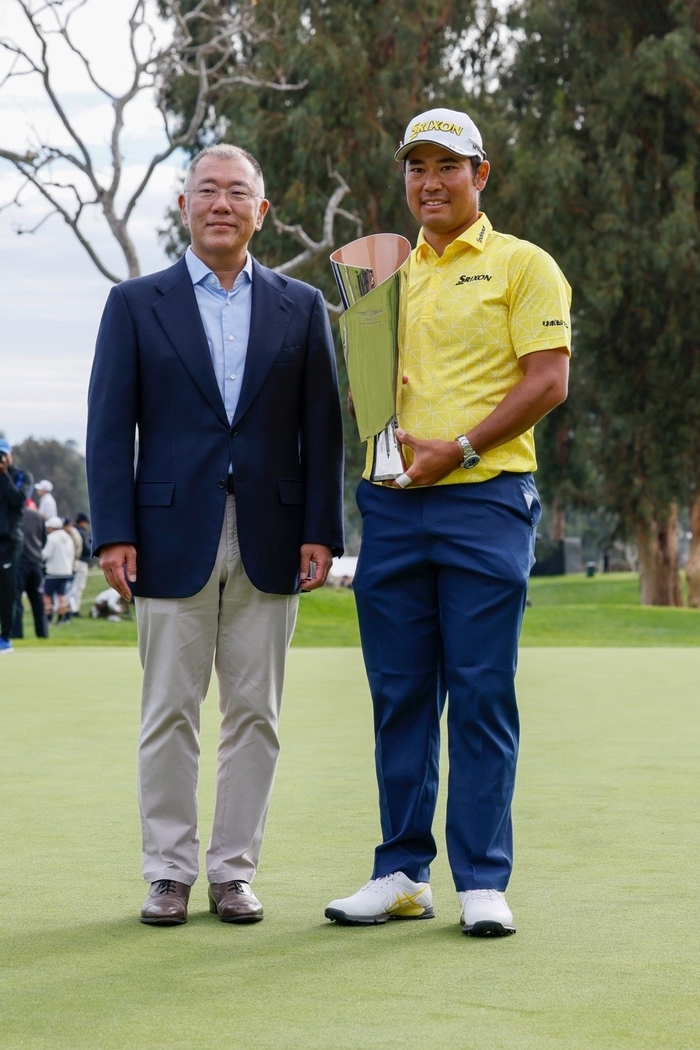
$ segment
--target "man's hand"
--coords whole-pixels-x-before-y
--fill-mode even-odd
[[[325,584],[332,561],[332,553],[329,547],[318,544],[311,543],[302,545],[300,551],[301,555],[300,566],[300,590],[309,591],[319,588]],[[312,563],[316,571],[311,576],[311,567]]]
[[[569,366],[568,351],[565,347],[533,352],[518,361],[524,377],[506,395],[490,414],[465,435],[474,449],[480,456],[529,430],[550,411],[566,398]],[[457,441],[425,440],[415,438],[399,428],[396,433],[399,441],[414,451],[414,461],[406,472],[416,486],[433,485],[461,465],[463,458],[461,447]],[[393,482],[384,482],[391,487],[402,487]]]
[[[12,463],[12,457],[11,453],[6,453],[2,452],[4,453],[0,453],[0,474],[5,473],[9,470],[9,468]]]
[[[99,563],[108,585],[116,590],[128,603],[133,598],[127,581],[134,583],[137,579],[136,564],[137,558],[136,549],[133,545],[121,544],[113,544],[102,547],[99,557]]]
[[[400,443],[413,450],[413,462],[406,472],[411,479],[413,486],[432,486],[460,466],[463,460],[462,448],[457,441],[431,440],[415,438],[400,427],[395,433]],[[391,487],[399,488],[395,481],[383,483]]]

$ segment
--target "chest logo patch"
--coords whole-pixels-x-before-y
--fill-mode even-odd
[[[456,286],[479,281],[489,281],[492,279],[492,275],[486,274],[479,274],[477,275],[461,275],[456,283]]]

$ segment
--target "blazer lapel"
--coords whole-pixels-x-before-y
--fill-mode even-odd
[[[185,260],[183,258],[163,274],[156,287],[162,294],[153,307],[159,321],[174,349],[194,382],[220,418],[228,426],[228,419],[216,379],[209,349],[194,291]]]
[[[261,387],[281,347],[291,319],[293,303],[274,283],[280,279],[253,259],[253,276],[251,322],[245,368],[241,392],[233,421],[234,426],[251,404]]]

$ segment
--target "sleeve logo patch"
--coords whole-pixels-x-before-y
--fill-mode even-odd
[[[553,320],[546,320],[541,323],[545,327],[564,327],[568,329],[569,327],[568,323],[561,319],[557,319]]]
[[[477,275],[461,275],[456,283],[456,286],[479,281],[489,281],[492,279],[492,275],[484,274],[479,274]]]

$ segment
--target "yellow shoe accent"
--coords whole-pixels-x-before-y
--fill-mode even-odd
[[[414,917],[422,915],[426,909],[425,907],[416,903],[416,899],[425,891],[427,884],[423,884],[415,894],[398,893],[394,902],[387,910],[389,914],[398,916],[409,917]]]
[[[331,901],[325,911],[326,917],[342,925],[368,926],[385,924],[390,919],[424,920],[434,918],[430,883],[415,883],[402,872],[398,871],[369,881],[353,895]]]

